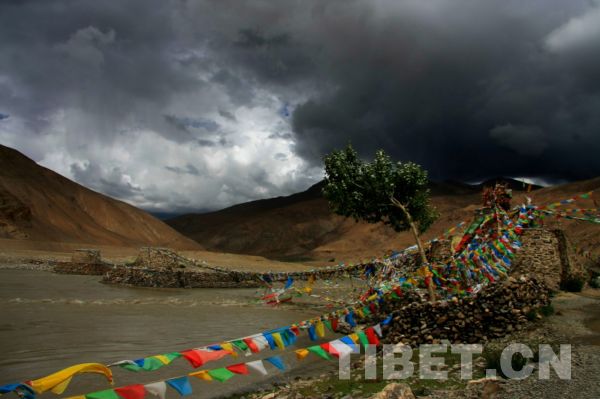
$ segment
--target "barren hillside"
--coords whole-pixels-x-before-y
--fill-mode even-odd
[[[331,261],[354,260],[383,254],[392,250],[404,248],[414,243],[409,232],[397,233],[384,226],[364,223],[342,218],[331,213],[325,200],[321,195],[321,182],[304,192],[290,196],[245,203],[212,213],[184,215],[167,221],[171,226],[205,246],[208,250],[259,255],[277,259]],[[426,240],[435,237],[464,220],[471,220],[474,210],[481,205],[481,190],[483,185],[495,183],[493,179],[476,187],[454,182],[431,183],[432,201],[440,213],[440,219],[423,235]],[[530,194],[539,205],[556,201],[600,187],[600,178],[587,181],[543,189],[536,187]],[[600,240],[600,227],[582,222],[561,221],[575,244],[591,246]],[[519,182],[509,181],[514,191],[513,205],[525,201],[525,187]],[[582,207],[594,207],[588,204],[582,203]]]
[[[16,150],[0,145],[0,238],[49,242],[78,243],[129,246],[151,245],[156,246],[167,246],[180,249],[201,249],[200,245],[180,234],[164,223],[143,211],[125,203],[90,190],[52,171],[40,166]]]

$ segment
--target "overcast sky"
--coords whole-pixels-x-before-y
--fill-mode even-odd
[[[38,162],[86,186],[149,210],[180,212],[198,209],[214,209],[245,201],[301,191],[322,178],[322,155],[351,142],[366,159],[382,147],[397,159],[420,162],[435,179],[475,180],[501,175],[573,180],[600,175],[600,2],[591,0],[455,0],[323,1],[63,0],[11,1],[0,1],[0,143],[19,149]]]

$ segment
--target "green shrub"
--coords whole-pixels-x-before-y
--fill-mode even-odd
[[[552,304],[547,304],[549,305],[545,305],[539,308],[539,312],[542,316],[547,317],[555,313],[555,310]]]
[[[585,280],[582,277],[578,276],[570,276],[561,282],[560,286],[561,290],[571,292],[581,292],[585,284]]]
[[[528,320],[528,321],[532,321],[536,320],[537,316],[537,311],[534,309],[531,310],[525,314],[525,315]]]
[[[421,386],[422,387],[418,387],[414,388],[413,393],[416,396],[427,396],[431,394],[431,392],[427,387]]]
[[[591,279],[589,283],[590,287],[595,288],[600,288],[600,277],[595,277]]]
[[[508,378],[502,371],[501,364],[502,348],[485,348],[482,354],[486,362],[486,369],[492,369],[496,370],[496,374],[504,378]],[[521,353],[515,353],[512,357],[511,361],[512,369],[516,371],[520,371],[527,363],[527,358],[523,357]]]

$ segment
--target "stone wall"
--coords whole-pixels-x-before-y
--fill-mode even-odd
[[[493,338],[502,337],[523,326],[528,321],[527,314],[531,311],[550,303],[550,291],[544,282],[534,277],[522,276],[518,278],[511,277],[504,281],[488,285],[475,295],[459,299],[431,303],[421,299],[407,305],[402,301],[397,309],[392,312],[393,318],[391,323],[383,329],[386,343],[403,343],[413,345],[425,343],[437,343],[441,340],[448,340],[452,343],[481,343]]]
[[[551,289],[558,290],[561,282],[570,276],[580,274],[583,270],[581,263],[571,251],[566,236],[562,230],[551,230],[539,228],[525,229],[521,237],[522,247],[517,253],[516,259],[511,269],[511,274],[516,276],[524,274],[529,274],[534,275],[543,280]]]
[[[70,262],[60,262],[54,265],[53,271],[57,273],[64,274],[95,275],[102,275],[112,268],[111,264],[102,261],[100,251],[96,249],[76,249],[72,255]]]
[[[100,250],[94,249],[76,249],[71,256],[71,263],[79,263],[98,264],[102,263]]]
[[[180,268],[192,265],[193,262],[182,257],[175,252],[167,248],[153,247],[142,247],[140,250],[136,259],[133,263],[133,265],[140,267],[160,269]]]
[[[539,228],[526,228],[520,238],[523,247],[517,252],[515,260],[509,273],[514,276],[525,275],[535,275],[543,280],[552,290],[558,290],[561,282],[571,276],[583,274],[583,265],[581,259],[573,252],[564,231]],[[427,254],[432,261],[439,262],[447,261],[451,255],[450,240],[441,240],[433,243]],[[415,254],[404,255],[399,265],[408,275],[420,266],[419,257]]]
[[[179,270],[165,269],[154,269],[126,266],[113,266],[104,276],[102,281],[106,283],[130,285],[144,287],[179,288],[253,288],[262,286],[263,284],[256,280],[244,280],[233,274],[229,274],[180,269]]]
[[[105,263],[96,264],[84,263],[61,262],[54,265],[53,271],[60,274],[67,274],[90,275],[103,275],[113,268],[112,264]]]

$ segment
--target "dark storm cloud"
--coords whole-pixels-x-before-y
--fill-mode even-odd
[[[221,109],[218,111],[220,116],[231,121],[237,121],[236,117],[231,112],[224,110]]]
[[[183,117],[172,115],[165,115],[164,117],[167,122],[172,125],[176,128],[183,131],[190,132],[190,128],[199,129],[212,133],[218,130],[220,126],[215,121],[205,118],[197,118]]]
[[[600,3],[588,0],[476,1],[465,0],[341,1],[162,1],[132,0],[111,2],[60,0],[0,2],[0,103],[2,126],[22,120],[22,129],[11,140],[25,148],[41,137],[62,135],[71,159],[85,159],[94,148],[110,151],[123,161],[121,143],[126,136],[142,146],[153,135],[160,135],[181,151],[164,152],[173,158],[158,164],[163,173],[196,176],[184,167],[194,156],[183,149],[244,149],[244,136],[256,130],[256,120],[264,121],[264,114],[253,112],[261,107],[273,107],[267,140],[295,142],[294,152],[313,165],[321,165],[321,156],[350,142],[367,158],[382,147],[398,159],[421,162],[437,178],[473,179],[502,174],[574,179],[600,174],[600,47]],[[247,200],[258,186],[265,195],[300,189],[313,182],[301,180],[275,187],[270,180],[270,165],[262,165],[239,176],[218,175],[224,180],[211,182],[210,189],[225,191],[228,201]],[[140,195],[134,182],[147,175],[139,165],[139,174],[128,178],[125,172],[65,161],[73,176],[85,184],[127,196]],[[279,148],[270,155],[260,157],[281,164]],[[36,146],[36,154],[51,150]],[[197,177],[207,177],[203,168]],[[138,162],[155,162],[142,157]],[[185,204],[186,198],[172,199]]]
[[[235,44],[241,47],[253,49],[260,48],[269,47],[284,46],[289,45],[290,39],[289,35],[285,33],[267,37],[261,30],[257,29],[244,28],[239,30],[238,35],[238,40],[236,40]]]
[[[200,176],[200,170],[193,165],[191,164],[186,164],[185,167],[167,166],[165,166],[165,169],[175,173],[178,174],[187,174],[196,176]]]
[[[276,153],[273,158],[279,161],[286,161],[288,158],[286,154],[280,153]]]
[[[294,113],[293,124],[298,140],[297,152],[317,163],[324,153],[351,143],[365,156],[371,156],[376,148],[384,148],[400,159],[409,159],[423,163],[435,177],[472,178],[493,175],[536,175],[578,178],[600,174],[600,158],[594,156],[600,149],[599,88],[600,32],[592,23],[600,23],[600,18],[590,18],[578,31],[587,29],[593,39],[582,37],[586,49],[570,50],[580,42],[564,43],[558,37],[569,34],[560,30],[572,19],[599,12],[597,3],[583,2],[436,2],[398,2],[386,16],[366,11],[346,12],[336,22],[336,27],[343,27],[352,37],[331,30],[325,41],[335,67],[328,75],[335,87],[299,105]]]

